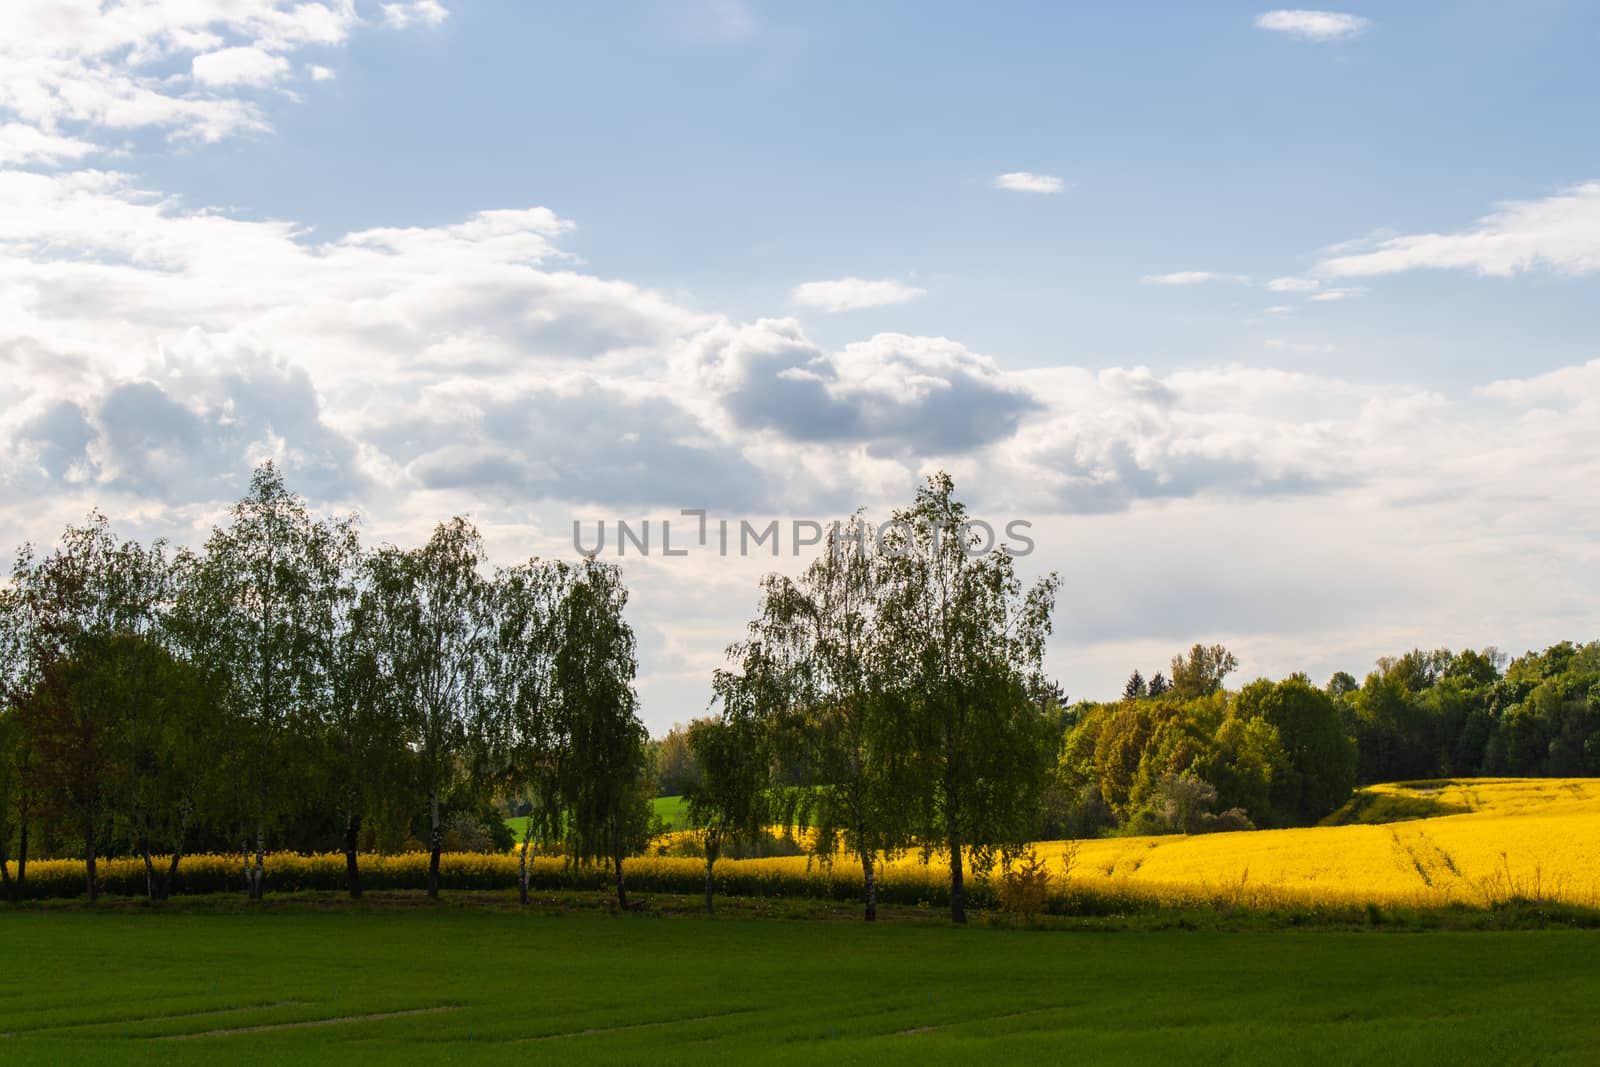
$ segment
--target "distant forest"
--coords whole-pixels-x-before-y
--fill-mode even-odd
[[[1223,683],[1237,668],[1237,658],[1224,647],[1197,645],[1148,678],[1136,669],[1116,702],[1069,702],[1052,686],[1037,695],[1041,713],[1052,721],[1061,747],[1042,799],[1036,836],[1041,840],[1118,833],[1183,833],[1314,824],[1344,805],[1357,785],[1391,781],[1486,776],[1600,776],[1600,642],[1565,642],[1511,660],[1497,649],[1413,651],[1381,659],[1363,681],[1342,670],[1320,687],[1300,673],[1278,682],[1262,679],[1229,691]],[[699,775],[685,727],[676,727],[654,746],[658,788],[663,795],[691,791]]]

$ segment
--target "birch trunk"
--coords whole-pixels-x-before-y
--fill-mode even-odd
[[[719,856],[726,820],[720,821],[715,831],[708,833],[705,850],[706,858],[704,885],[705,906],[707,914],[714,914],[713,893],[713,878],[714,864]]]
[[[437,899],[439,891],[440,869],[440,859],[442,848],[442,829],[439,812],[439,802],[436,790],[430,790],[429,797],[431,829],[431,848],[429,869],[427,881],[427,894],[430,899]]]
[[[529,890],[531,873],[533,829],[533,818],[530,812],[528,825],[525,830],[519,856],[519,904],[525,907],[529,904]]]

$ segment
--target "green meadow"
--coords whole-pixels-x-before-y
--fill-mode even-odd
[[[833,1062],[1203,1062],[1571,1063],[1591,1062],[1600,1041],[1600,935],[1585,931],[1459,932],[1118,932],[804,920],[527,912],[448,906],[383,907],[325,903],[248,910],[238,906],[0,911],[7,961],[0,987],[0,1063],[289,1062],[467,1063],[509,1061],[604,1063]]]
[[[686,829],[688,825],[686,804],[681,796],[666,796],[653,798],[652,805],[653,812],[662,822],[665,829],[669,831]],[[519,843],[526,828],[527,817],[523,816],[506,818],[505,823],[512,831]]]

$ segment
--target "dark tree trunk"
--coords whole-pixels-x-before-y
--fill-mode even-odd
[[[4,842],[0,840],[0,884],[3,888],[8,899],[16,899],[16,893],[12,881],[9,869],[9,862],[4,847]]]
[[[951,887],[951,918],[954,923],[963,924],[967,921],[964,896],[964,877],[961,835],[953,820],[948,821],[948,842],[950,853]]]
[[[154,901],[158,899],[158,895],[154,863],[150,852],[148,834],[141,833],[138,842],[138,849],[144,865],[147,885],[147,899]]]
[[[349,896],[353,899],[361,899],[362,891],[357,850],[362,819],[359,813],[349,813],[346,820],[345,853]]]
[[[714,914],[713,883],[713,872],[715,861],[714,852],[707,850],[704,880],[704,901],[707,914]]]
[[[256,833],[255,861],[251,887],[252,899],[261,900],[264,894],[264,827],[258,825]]]
[[[160,887],[160,898],[163,902],[170,896],[182,855],[182,841],[180,840],[175,846],[164,878]]]
[[[95,847],[95,836],[92,831],[85,834],[85,872],[88,898],[91,903],[97,900],[98,893],[96,856]]]
[[[626,896],[622,851],[620,849],[615,852],[613,859],[614,863],[617,905],[619,910],[626,911],[628,906]]]
[[[189,800],[185,800],[181,806],[179,825],[173,843],[173,849],[165,875],[158,884],[158,899],[163,902],[170,896],[182,856],[193,805]]]
[[[876,880],[875,857],[870,849],[862,849],[860,855],[863,871],[865,907],[865,922],[876,922]]]
[[[442,848],[442,828],[439,816],[439,805],[436,792],[430,790],[431,848],[429,870],[427,880],[427,894],[429,899],[438,899],[440,876],[440,860]]]
[[[29,831],[25,815],[19,829],[19,848],[17,862],[17,874],[16,883],[18,896],[20,897],[25,885],[27,859],[28,855]]]

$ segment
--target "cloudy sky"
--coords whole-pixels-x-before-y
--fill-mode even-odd
[[[1064,581],[1049,666],[1072,696],[1104,696],[1196,640],[1227,642],[1250,675],[1365,668],[1376,655],[1422,645],[1527,647],[1597,634],[1600,549],[1600,89],[1591,67],[1600,11],[1579,2],[1411,4],[1316,12],[1224,3],[1156,8],[695,0],[571,5],[482,0],[8,0],[0,60],[0,541],[46,540],[97,504],[128,534],[197,542],[268,456],[319,509],[359,509],[371,539],[413,543],[455,511],[480,523],[495,561],[572,553],[572,522],[674,523],[681,544],[702,507],[712,520],[828,519],[905,502],[925,473],[948,468],[978,515],[1033,522],[1028,574],[1057,569]],[[641,643],[646,720],[657,730],[703,710],[710,672],[753,611],[759,574],[798,566],[785,540],[782,557],[721,558],[713,548],[625,561]]]

